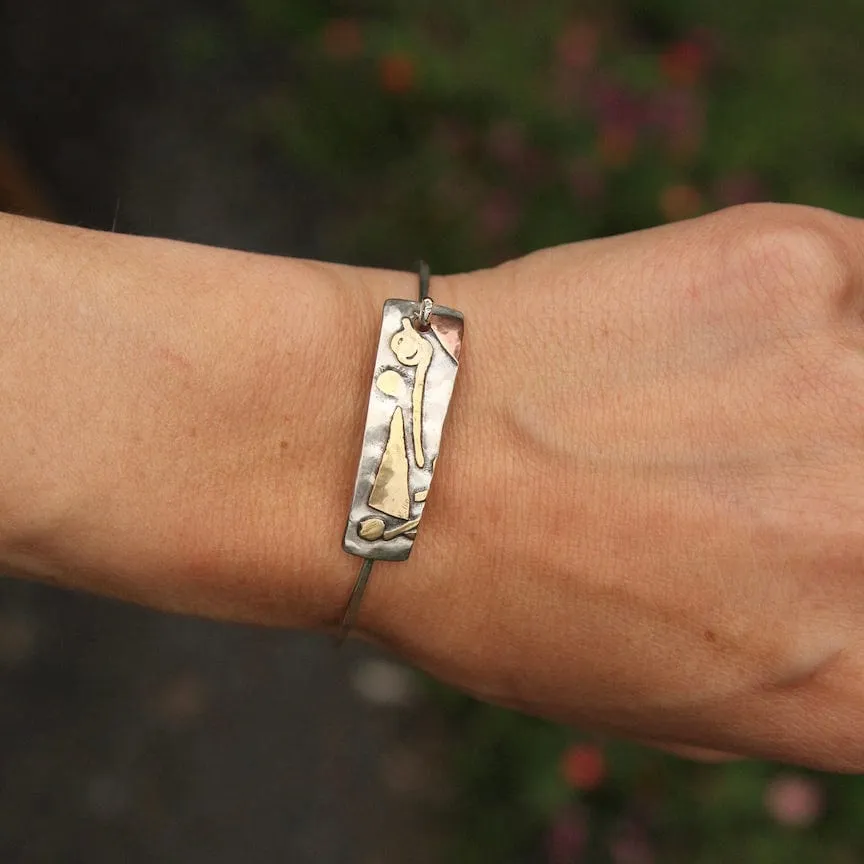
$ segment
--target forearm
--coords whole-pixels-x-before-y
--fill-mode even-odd
[[[353,476],[381,302],[387,296],[410,296],[415,287],[412,275],[343,268],[155,240],[94,233],[2,216],[0,222],[3,347],[0,353],[0,516],[0,567],[64,585],[103,592],[175,611],[316,627],[336,620],[355,566],[339,546]]]

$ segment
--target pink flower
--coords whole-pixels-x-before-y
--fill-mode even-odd
[[[579,859],[587,841],[588,833],[584,817],[581,812],[573,807],[560,813],[554,822],[549,832],[548,839],[548,864],[575,864]]]
[[[594,110],[601,125],[612,126],[626,126],[635,130],[646,121],[646,108],[643,100],[615,82],[607,78],[600,77],[594,82],[591,96]]]
[[[515,230],[520,214],[518,205],[509,192],[505,189],[500,189],[493,192],[482,205],[479,212],[479,225],[482,233],[488,240],[499,240],[510,234]]]
[[[698,150],[702,140],[704,129],[704,106],[701,100],[691,91],[683,89],[672,89],[657,95],[650,108],[649,118],[665,139],[670,150],[676,155],[689,155]]]
[[[654,856],[647,833],[642,825],[626,819],[617,827],[610,844],[610,854],[614,864],[653,864]]]
[[[812,778],[796,774],[782,774],[771,780],[765,789],[764,804],[768,811],[778,823],[792,827],[808,827],[815,823],[822,814],[825,804],[823,787]]]

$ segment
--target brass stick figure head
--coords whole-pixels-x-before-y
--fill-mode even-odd
[[[430,343],[420,334],[416,331],[410,319],[406,317],[402,319],[402,329],[396,332],[392,338],[390,344],[391,349],[399,362],[406,366],[420,366],[428,364],[431,360],[433,349]]]

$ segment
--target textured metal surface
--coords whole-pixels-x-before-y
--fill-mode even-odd
[[[458,311],[434,305],[426,331],[416,328],[423,305],[414,301],[388,300],[385,304],[371,389],[362,451],[343,544],[345,552],[375,560],[404,561],[411,552],[431,481],[457,371],[463,331],[463,317]]]

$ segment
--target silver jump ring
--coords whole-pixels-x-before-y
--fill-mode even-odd
[[[416,316],[416,329],[424,331],[429,330],[431,316],[434,303],[431,298],[426,297],[421,300],[421,307]]]
[[[415,328],[424,332],[429,329],[432,310],[434,303],[429,295],[429,291],[431,278],[429,265],[424,261],[420,261],[417,266],[419,278],[419,295],[418,299],[421,307],[413,317]]]

